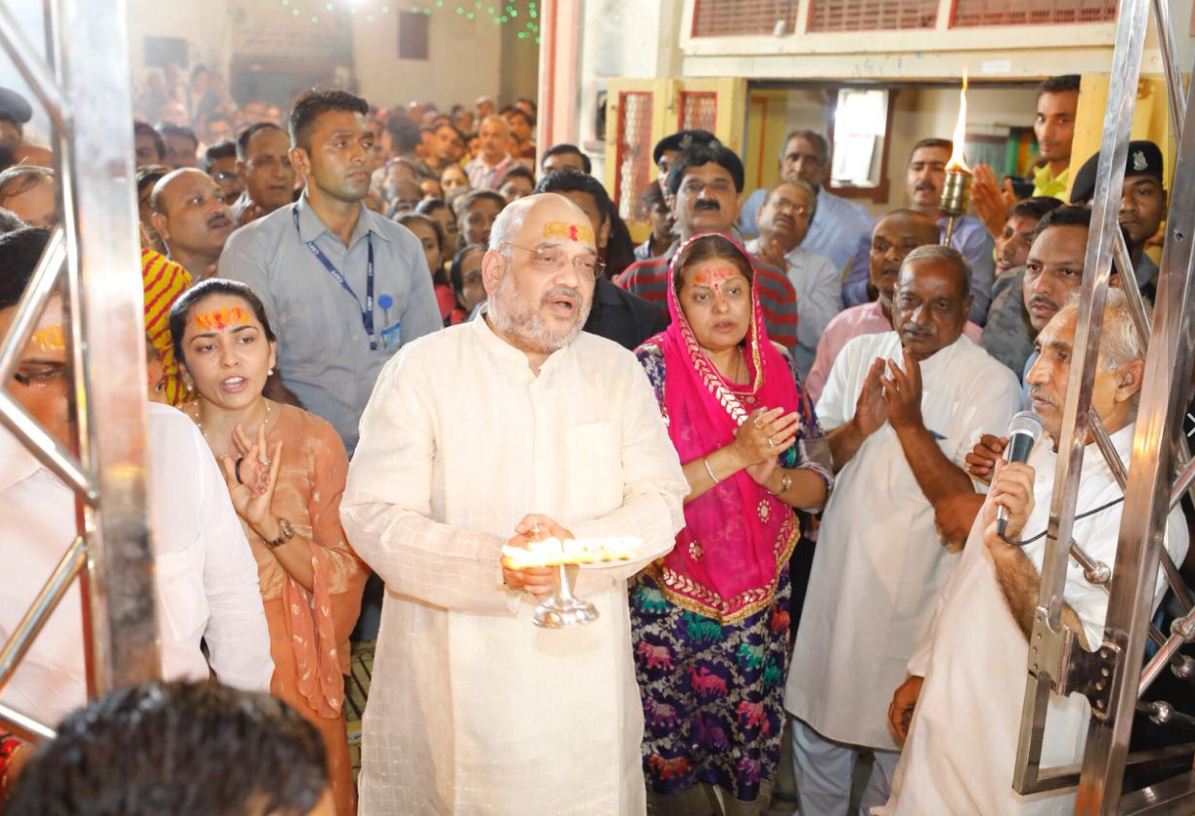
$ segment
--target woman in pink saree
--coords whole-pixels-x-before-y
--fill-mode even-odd
[[[652,383],[691,490],[685,505],[686,527],[678,534],[675,550],[639,575],[631,589],[631,612],[636,669],[645,708],[644,761],[650,811],[656,814],[706,813],[753,814],[768,806],[784,719],[782,700],[788,653],[788,560],[801,532],[793,508],[820,511],[833,484],[829,450],[788,354],[768,340],[748,254],[723,235],[705,234],[693,237],[673,258],[668,299],[672,325],[636,351]]]

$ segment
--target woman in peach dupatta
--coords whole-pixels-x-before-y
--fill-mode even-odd
[[[210,278],[182,295],[171,310],[170,327],[177,359],[199,398],[180,407],[196,422],[222,467],[230,494],[256,558],[275,668],[270,690],[314,723],[324,735],[337,814],[349,816],[357,811],[343,715],[344,675],[349,669],[348,638],[358,616],[366,569],[348,545],[338,517],[348,461],[341,440],[328,422],[301,409],[268,400],[262,392],[274,363],[276,342],[259,299],[245,284]]]

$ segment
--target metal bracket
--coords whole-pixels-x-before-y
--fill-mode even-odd
[[[1072,650],[1068,667],[1067,687],[1066,692],[1078,692],[1087,697],[1092,707],[1092,714],[1096,719],[1105,720],[1109,717],[1113,672],[1121,654],[1120,649],[1112,643],[1104,643],[1094,652],[1090,652],[1078,646]]]
[[[1075,633],[1065,626],[1055,629],[1049,625],[1046,608],[1038,607],[1030,644],[1028,670],[1040,680],[1047,682],[1058,695],[1064,695],[1077,692],[1086,697],[1091,703],[1093,715],[1102,720],[1108,716],[1112,675],[1121,650],[1112,643],[1103,643],[1094,653],[1084,649]]]

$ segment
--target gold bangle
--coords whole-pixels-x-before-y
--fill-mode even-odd
[[[775,495],[782,495],[788,492],[791,487],[792,482],[790,473],[785,472],[782,476],[781,485],[781,490]]]
[[[713,471],[707,457],[703,457],[703,463],[706,471],[710,478],[716,484],[720,483],[720,481]]]

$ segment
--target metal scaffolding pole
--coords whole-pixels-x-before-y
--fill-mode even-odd
[[[1075,812],[1087,816],[1136,813],[1190,813],[1195,805],[1195,772],[1191,772],[1191,744],[1133,756],[1128,751],[1134,713],[1142,708],[1137,700],[1193,630],[1190,610],[1143,672],[1145,640],[1161,636],[1150,624],[1157,581],[1161,573],[1185,607],[1192,599],[1163,547],[1167,515],[1190,484],[1192,469],[1181,434],[1186,398],[1191,387],[1192,349],[1195,340],[1195,276],[1192,271],[1195,224],[1195,108],[1183,87],[1166,4],[1160,0],[1123,0],[1120,5],[1104,131],[1102,138],[1075,342],[1067,393],[1039,601],[1030,640],[1029,669],[1013,787],[1026,794],[1078,785]],[[1179,146],[1155,308],[1151,319],[1135,290],[1128,293],[1136,325],[1149,344],[1130,460],[1126,471],[1099,422],[1091,419],[1090,402],[1106,293],[1114,258],[1126,291],[1133,289],[1132,268],[1116,221],[1150,5],[1153,9]],[[1060,620],[1082,458],[1089,436],[1093,438],[1126,491],[1102,641],[1088,653]],[[1082,766],[1044,769],[1039,764],[1050,694],[1082,693],[1093,706]],[[1184,773],[1122,798],[1125,768],[1138,762],[1171,761],[1177,756],[1184,760]],[[1157,723],[1184,720],[1166,703],[1148,707]]]
[[[47,0],[47,41],[53,58],[49,63],[25,40],[4,3],[0,1],[0,43],[50,115],[63,226],[55,232],[9,332],[0,345],[0,383],[9,384],[17,360],[47,302],[63,293],[55,284],[63,268],[73,371],[72,397],[79,455],[47,433],[7,392],[0,390],[0,422],[76,492],[79,541],[62,543],[65,556],[12,637],[0,650],[4,664],[0,690],[66,591],[74,575],[80,572],[84,597],[81,641],[86,655],[90,695],[160,676],[152,552],[146,501],[146,461],[145,340],[136,210],[125,2],[119,0],[98,6],[85,0]],[[0,706],[0,722],[31,737],[49,736],[50,727],[6,706]]]

